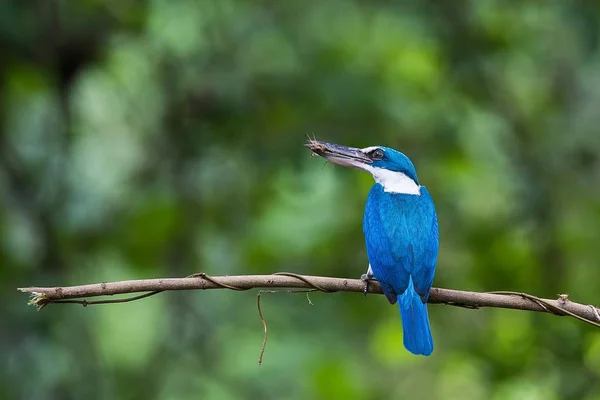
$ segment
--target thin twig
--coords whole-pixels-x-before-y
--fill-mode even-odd
[[[353,292],[362,293],[366,285],[359,279],[351,279],[301,275],[284,272],[269,275],[210,276],[203,273],[196,274],[183,278],[167,278],[111,282],[67,287],[30,287],[17,289],[23,292],[30,293],[32,297],[29,303],[40,309],[51,303],[75,302],[84,305],[128,302],[153,295],[166,290],[198,290],[214,289],[247,290],[257,288],[299,288],[316,290],[328,293],[337,292]],[[493,292],[485,293],[436,288],[432,288],[428,302],[462,307],[474,309],[484,307],[491,307],[524,310],[571,316],[596,327],[600,327],[597,307],[576,303],[569,300],[566,295],[560,295],[557,300],[541,298],[520,292]],[[151,292],[125,299],[89,301],[86,297]],[[381,286],[374,280],[368,287],[368,293],[382,294]]]
[[[265,292],[264,290],[260,290],[257,296],[257,306],[260,319],[262,325],[264,329],[263,343],[262,344],[260,353],[258,361],[258,365],[261,366],[262,364],[264,352],[265,352],[268,335],[268,329],[266,321],[262,312],[260,303],[261,295]]]
[[[316,289],[309,289],[305,290],[260,290],[257,296],[257,307],[261,323],[264,329],[263,341],[258,361],[258,365],[261,366],[263,361],[263,357],[265,352],[268,336],[268,330],[267,323],[264,317],[261,307],[261,295],[264,293],[284,293],[291,294],[306,293],[308,300],[309,304],[312,305],[312,303],[308,297],[308,294],[311,292],[316,291]]]

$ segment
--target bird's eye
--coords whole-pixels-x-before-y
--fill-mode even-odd
[[[384,154],[383,150],[382,150],[378,148],[378,149],[373,150],[370,155],[373,160],[380,160],[383,158]]]

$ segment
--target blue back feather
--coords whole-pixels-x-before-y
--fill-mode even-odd
[[[437,217],[433,200],[425,187],[421,187],[421,195],[414,195],[385,192],[381,184],[375,184],[370,191],[366,205],[363,226],[368,256],[374,275],[380,283],[389,302],[393,304],[399,300],[400,311],[402,315],[405,347],[414,353],[429,355],[434,348],[429,327],[426,304],[433,281],[439,244]]]

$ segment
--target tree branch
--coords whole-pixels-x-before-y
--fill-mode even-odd
[[[226,289],[242,291],[257,288],[300,288],[329,293],[336,292],[364,292],[365,282],[359,279],[351,279],[302,275],[283,272],[270,275],[245,275],[212,277],[203,273],[194,274],[184,278],[166,278],[122,281],[63,287],[36,287],[18,288],[19,291],[32,294],[32,298],[29,303],[40,309],[51,303],[76,303],[85,305],[128,302],[146,297],[168,290],[191,290]],[[428,302],[470,308],[490,307],[545,312],[557,315],[568,315],[600,328],[600,309],[591,305],[580,304],[570,301],[567,295],[560,295],[557,300],[540,298],[520,292],[475,292],[437,288],[432,288]],[[150,292],[124,299],[88,301],[83,298],[112,295],[136,293],[138,292]],[[370,281],[367,293],[383,294],[378,282]]]

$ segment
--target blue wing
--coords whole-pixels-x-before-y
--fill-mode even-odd
[[[369,194],[366,205],[363,226],[369,260],[375,276],[381,284],[387,298],[393,305],[397,300],[397,296],[405,292],[411,276],[417,293],[426,303],[433,280],[439,244],[437,218],[434,204],[428,191],[421,186],[421,196],[390,193],[385,192],[380,184],[375,184]]]

